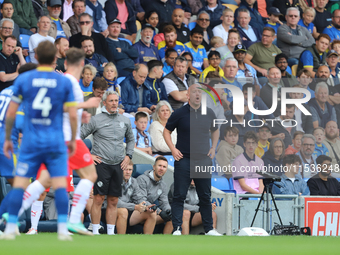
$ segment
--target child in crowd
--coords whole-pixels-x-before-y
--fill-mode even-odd
[[[200,75],[200,82],[205,82],[206,77],[209,72],[212,71],[216,71],[219,75],[220,77],[224,77],[224,72],[220,66],[219,68],[219,65],[221,61],[221,57],[219,52],[217,51],[210,51],[208,55],[209,66],[203,70],[203,71]]]
[[[327,147],[323,144],[323,142],[325,139],[325,132],[323,128],[322,127],[318,127],[313,130],[313,136],[314,136],[316,140],[316,144],[315,149],[313,155],[316,158],[321,155],[324,155],[329,156],[329,151]]]
[[[94,65],[88,64],[84,66],[81,76],[82,77],[79,81],[79,84],[83,92],[84,96],[86,96],[93,92],[92,90],[93,80],[96,75],[97,71],[95,67],[93,66]]]
[[[340,40],[337,40],[335,38],[331,44],[331,50],[335,50],[339,55],[340,53]],[[339,64],[338,62],[338,66],[339,68]],[[339,61],[340,63],[340,58]]]
[[[311,7],[309,7],[305,9],[302,15],[302,19],[299,20],[298,25],[299,25],[306,28],[312,35],[315,39],[318,38],[319,34],[316,29],[316,28],[313,23],[314,20],[316,15],[315,9]]]
[[[232,127],[227,127],[225,130],[224,135],[224,139],[223,141],[222,139],[217,148],[217,152],[216,157],[217,162],[221,168],[225,166],[229,170],[230,168],[230,171],[219,173],[217,174],[225,176],[228,179],[232,177],[231,167],[232,163],[236,157],[244,152],[243,148],[241,146],[237,145],[237,143],[239,139],[239,130],[234,126]]]
[[[136,148],[150,155],[152,154],[151,143],[151,137],[149,133],[146,130],[148,123],[149,119],[149,115],[145,112],[137,112],[135,116],[135,121],[136,129],[132,129],[135,137],[136,144],[135,142],[135,148]]]
[[[285,155],[292,154],[296,154],[299,150],[300,152],[301,146],[301,141],[302,137],[304,134],[304,132],[300,131],[296,131],[293,136],[292,142],[293,144],[288,146],[286,150],[285,151]]]
[[[271,27],[275,30],[275,34],[277,34],[277,30],[280,25],[282,25],[282,23],[279,19],[280,15],[281,17],[282,15],[277,7],[270,7],[268,11],[269,20],[267,22],[266,27]]]
[[[299,82],[302,88],[307,89],[311,94],[311,98],[315,98],[315,92],[311,89],[309,88],[309,84],[313,81],[312,76],[312,74],[307,69],[303,69],[299,71],[297,75],[297,79]]]
[[[270,127],[266,122],[263,126],[258,129],[258,138],[259,136],[258,146],[255,150],[255,155],[259,157],[260,158],[268,151],[270,143],[270,142],[267,140],[271,138],[271,131]]]

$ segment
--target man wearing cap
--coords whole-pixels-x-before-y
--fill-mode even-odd
[[[47,3],[47,7],[51,21],[51,27],[48,33],[48,35],[54,38],[55,39],[57,39],[61,37],[68,39],[71,37],[71,31],[69,26],[66,22],[59,18],[61,11],[62,4],[61,0],[48,0]]]
[[[339,40],[340,40],[340,10],[335,10],[332,14],[332,24],[326,27],[323,31],[324,34],[328,34],[330,36],[331,40],[331,43],[334,39]]]
[[[298,24],[300,17],[300,12],[298,8],[294,7],[287,8],[287,13],[285,17],[288,23],[282,25],[278,28],[277,37],[277,45],[288,58],[288,62],[289,66],[298,64],[298,60],[302,52],[309,47],[311,47],[315,42],[315,41],[312,35],[306,28],[299,25]]]
[[[327,55],[326,61],[329,67],[331,76],[333,79],[333,85],[337,85],[340,84],[340,68],[338,67],[339,55],[335,50],[330,50]]]
[[[139,54],[137,49],[129,44],[128,42],[118,39],[121,31],[121,23],[119,19],[115,19],[110,22],[108,28],[109,34],[106,39],[108,46],[108,60],[115,63],[118,73],[118,77],[125,77],[129,75],[134,69],[134,59],[138,58]]]
[[[31,0],[24,0],[20,1],[16,0],[11,0],[8,2],[11,2],[13,7],[14,11],[12,18],[15,23],[20,27],[20,34],[26,34],[31,35],[35,33],[36,33],[37,25],[37,18],[36,18]]]
[[[182,43],[184,44],[190,41],[190,30],[183,24],[184,16],[184,10],[178,8],[174,10],[172,14],[172,25],[175,27],[177,35],[177,40]]]
[[[153,26],[147,23],[143,24],[141,34],[141,40],[140,40],[132,46],[139,52],[139,57],[134,60],[135,64],[140,63],[146,64],[151,60],[161,60],[161,59],[159,55],[157,47],[152,44],[151,42],[153,37],[154,31],[155,30]]]
[[[280,20],[279,17],[282,16],[279,9],[275,7],[270,7],[268,11],[269,19],[265,27],[271,27],[275,30],[276,34],[279,27],[283,24]]]

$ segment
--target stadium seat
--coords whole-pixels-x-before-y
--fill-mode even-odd
[[[223,191],[226,190],[230,190],[230,187],[229,182],[227,178],[222,177],[220,178],[212,178],[211,181],[211,185],[214,187]]]
[[[141,27],[142,27],[140,22],[137,20],[136,19],[136,23],[137,31],[141,29]]]
[[[295,76],[297,75],[297,69],[298,65],[294,65],[291,67],[292,73],[292,75]]]
[[[136,164],[133,166],[133,170],[132,177],[136,178],[140,175],[142,175],[145,171],[150,170],[154,169],[153,168],[151,164]]]
[[[221,4],[230,9],[235,13],[235,10],[239,7],[237,5],[229,4]]]
[[[129,40],[125,38],[117,38],[120,40],[128,42],[131,46],[132,44],[133,43]]]
[[[191,30],[196,26],[196,22],[194,21],[195,22],[190,22],[188,25],[189,29]]]
[[[30,56],[29,55],[25,57],[25,59],[26,63],[30,63],[31,61]]]
[[[118,78],[117,79],[117,83],[119,84],[127,77],[120,77]]]
[[[29,40],[30,36],[25,34],[20,34],[19,38],[22,45],[22,48],[25,49],[29,49]]]
[[[174,167],[174,163],[175,161],[172,155],[164,155],[164,156],[168,161],[168,165],[172,166],[173,167]]]

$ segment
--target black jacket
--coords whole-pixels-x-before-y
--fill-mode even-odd
[[[277,170],[282,168],[279,167],[281,166],[283,162],[282,159],[280,160],[275,159],[274,155],[272,155],[268,150],[261,159],[264,161],[264,166],[266,166],[268,170],[268,172],[272,173],[276,175],[281,176],[283,172]],[[272,169],[268,167],[273,167]]]
[[[340,183],[334,177],[330,176],[328,177],[327,181],[325,181],[321,180],[318,174],[310,178],[307,182],[307,184],[310,190],[310,195],[313,196],[339,196],[340,194]]]
[[[158,12],[159,18],[159,25],[160,25],[165,22],[170,23],[172,19],[172,13],[175,8],[174,4],[170,1],[168,1],[165,3],[164,3],[159,0],[141,0],[141,4],[146,13],[150,12],[151,10],[155,10]]]
[[[257,42],[260,42],[262,37],[261,32],[256,28],[252,27],[255,34],[257,38],[257,41],[254,42],[250,40],[250,39],[242,29],[241,27],[237,26],[237,30],[238,30],[240,35],[242,44],[248,49],[251,45]],[[245,38],[246,40],[242,39]]]
[[[287,9],[291,7],[295,7],[299,8],[301,18],[302,16],[303,11],[299,3],[299,0],[293,0],[293,4],[290,4],[289,0],[280,0],[278,1],[273,1],[273,6],[278,8],[281,11],[279,12],[283,15],[280,15],[280,20],[282,21],[286,21],[285,18],[286,13]]]
[[[235,13],[234,18],[235,16],[234,23],[234,27],[237,27],[238,25],[237,19],[238,15],[238,10],[241,9],[246,9],[250,12],[251,20],[249,24],[254,28],[256,28],[260,31],[262,32],[265,25],[265,24],[263,21],[262,17],[258,11],[257,2],[254,3],[253,8],[250,8],[248,2],[247,4],[246,0],[241,0],[241,2],[239,8],[235,10]]]

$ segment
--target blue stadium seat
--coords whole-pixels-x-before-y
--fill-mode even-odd
[[[29,49],[29,40],[30,36],[25,34],[20,34],[19,38],[22,45],[22,48],[25,49]]]
[[[120,40],[128,42],[131,46],[132,44],[133,43],[129,40],[125,38],[117,38]]]
[[[191,30],[196,26],[196,22],[190,22],[188,25],[189,29]]]
[[[148,170],[152,170],[153,168],[151,164],[135,164],[133,168],[133,170],[132,177],[136,178],[140,175],[144,174],[144,172]]]
[[[164,155],[164,156],[168,161],[168,165],[172,166],[173,167],[174,167],[174,163],[175,161],[172,155]]]
[[[117,79],[117,83],[119,84],[127,77],[120,77],[118,78]]]
[[[211,181],[211,185],[214,187],[223,191],[226,190],[230,190],[230,187],[229,182],[227,178],[222,177],[220,178],[212,178]]]
[[[30,56],[29,55],[25,57],[25,59],[26,63],[30,63],[31,61]]]
[[[229,182],[230,189],[234,189],[233,182],[233,178],[231,178],[230,177]]]

